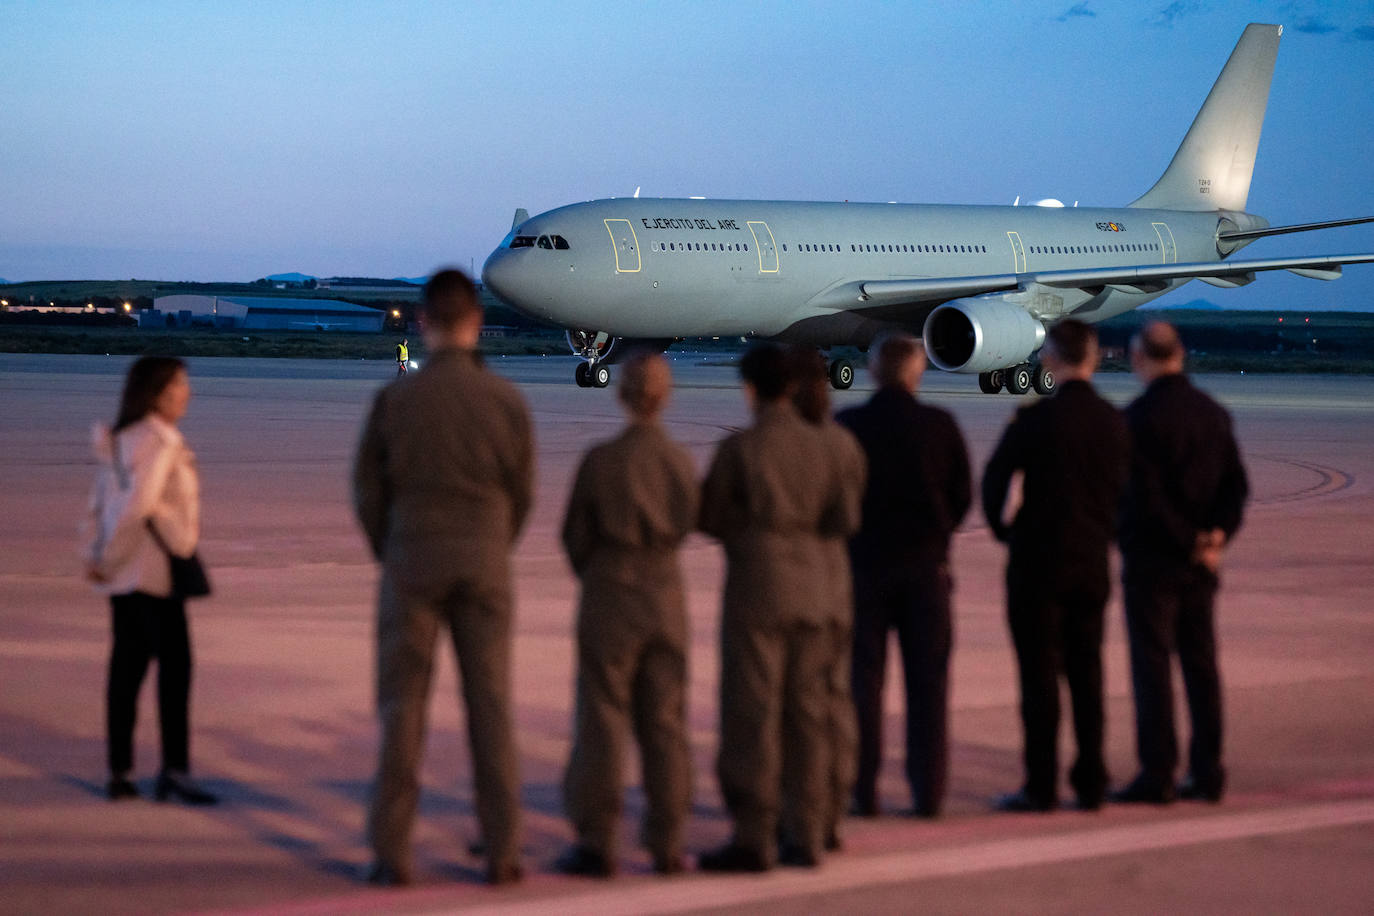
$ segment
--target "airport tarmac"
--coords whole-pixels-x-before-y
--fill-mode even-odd
[[[976,506],[953,544],[956,592],[951,791],[946,817],[932,824],[904,818],[899,692],[890,685],[882,819],[845,823],[845,849],[814,871],[781,869],[764,876],[654,878],[645,853],[626,843],[620,879],[604,883],[553,875],[547,866],[572,836],[561,814],[559,785],[570,736],[575,584],[556,543],[563,505],[579,454],[620,426],[614,392],[574,387],[571,358],[504,358],[492,367],[519,384],[534,410],[538,443],[537,505],[517,549],[516,693],[529,879],[516,889],[487,889],[466,846],[476,833],[452,660],[445,656],[435,685],[416,850],[417,886],[400,892],[371,889],[352,876],[367,860],[362,815],[377,748],[372,696],[372,610],[376,573],[350,515],[346,475],[369,397],[394,371],[387,362],[192,359],[193,402],[183,427],[203,472],[204,542],[217,594],[194,604],[193,767],[224,802],[211,809],[104,800],[103,688],[109,639],[108,609],[78,578],[76,529],[91,477],[89,424],[112,418],[128,357],[0,355],[0,912],[537,912],[590,913],[713,912],[1367,912],[1374,895],[1374,525],[1374,377],[1202,376],[1198,381],[1232,410],[1252,482],[1253,504],[1227,562],[1219,613],[1231,785],[1225,803],[1014,816],[990,812],[989,800],[1021,780],[1014,661],[1002,614],[1003,549],[989,538]],[[696,852],[724,841],[729,829],[714,778],[720,550],[696,536],[684,549],[692,623],[690,719],[697,780],[689,847]],[[717,356],[675,354],[678,387],[666,421],[704,469],[717,439],[749,421],[733,369]],[[974,378],[931,373],[922,396],[956,414],[979,472],[1018,399],[978,394]],[[1106,648],[1109,767],[1119,781],[1134,773],[1131,703],[1119,599],[1112,598]],[[137,743],[139,784],[149,793],[158,758],[153,691],[145,685]],[[1122,405],[1139,390],[1129,375],[1101,375],[1101,390]],[[865,399],[871,382],[861,370],[855,389],[835,395],[837,407]],[[623,834],[632,841],[642,796],[631,791]]]

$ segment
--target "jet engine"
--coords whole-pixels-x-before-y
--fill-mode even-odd
[[[933,310],[925,321],[923,332],[924,344],[931,362],[941,370],[965,373],[979,373],[1008,368],[1026,362],[1045,339],[1044,325],[1020,307],[998,299],[965,299],[951,301]]]

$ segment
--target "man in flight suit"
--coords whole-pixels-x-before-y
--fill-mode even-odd
[[[971,505],[971,481],[966,446],[953,417],[943,410],[919,403],[914,395],[926,365],[925,351],[919,341],[907,334],[891,334],[880,343],[871,369],[880,387],[866,404],[843,411],[837,419],[856,435],[868,459],[869,479],[863,503],[862,526],[850,543],[855,593],[852,678],[854,703],[859,725],[859,757],[853,811],[862,817],[878,814],[877,778],[882,758],[883,690],[889,632],[895,628],[901,650],[906,702],[906,767],[915,816],[933,818],[940,814],[947,781],[948,668],[952,644],[951,579],[948,563],[949,540]]]
[[[1069,775],[1080,808],[1094,810],[1101,806],[1108,778],[1103,757],[1104,724],[1101,651],[1104,607],[1110,593],[1109,546],[1113,537],[1129,459],[1129,440],[1123,416],[1093,390],[1090,380],[1099,360],[1096,332],[1089,325],[1067,318],[1050,328],[1040,358],[1060,382],[1056,394],[1019,410],[985,468],[982,490],[984,512],[994,536],[1011,544],[1006,579],[1009,623],[1019,667],[1026,778],[1023,788],[998,800],[999,809],[1014,811],[1049,811],[1058,804],[1057,738],[1059,717],[1059,678],[1062,673],[1069,686],[1078,755]],[[1004,520],[1005,504],[1013,474],[1022,475],[1022,505],[1009,526]]]
[[[426,709],[438,633],[446,629],[456,652],[468,722],[477,814],[488,853],[487,880],[495,885],[519,880],[519,785],[511,706],[512,593],[509,554],[531,506],[533,443],[528,409],[515,387],[482,368],[476,349],[483,313],[470,280],[456,269],[435,273],[424,289],[420,318],[429,357],[423,370],[396,380],[377,394],[359,445],[352,476],[355,512],[382,567],[377,626],[377,697],[382,730],[379,768],[368,820],[368,836],[376,857],[368,879],[380,884],[404,884],[410,881],[410,835],[419,796],[418,770],[423,750]]]
[[[1220,801],[1226,780],[1221,760],[1222,728],[1221,689],[1216,653],[1214,609],[1222,551],[1240,526],[1249,486],[1228,413],[1184,376],[1184,349],[1175,328],[1165,322],[1150,322],[1131,340],[1131,368],[1148,387],[1126,410],[1133,443],[1131,472],[1120,536],[1123,559],[1123,581],[1136,713],[1139,776],[1112,796],[1114,801],[1164,803],[1173,800],[1178,748],[1173,719],[1171,655],[1178,653],[1192,727],[1188,774],[1177,792],[1184,798]]]
[[[621,800],[625,738],[632,729],[640,746],[647,810],[642,834],[660,874],[682,871],[682,837],[691,794],[691,768],[686,728],[687,640],[686,598],[677,553],[681,541],[696,525],[699,484],[690,454],[666,435],[658,419],[670,396],[672,377],[667,361],[657,353],[634,355],[624,366],[618,392],[630,420],[621,435],[590,450],[578,470],[563,522],[562,541],[582,585],[577,624],[578,664],[574,745],[564,779],[565,806],[579,839],[555,864],[563,872],[602,877],[613,875]]]
[[[721,623],[720,746],[717,768],[722,792],[734,822],[734,835],[728,845],[702,855],[698,864],[707,871],[764,871],[774,865],[774,850],[781,836],[783,863],[814,867],[821,857],[827,791],[829,690],[826,678],[831,652],[822,600],[826,592],[823,537],[852,533],[858,520],[847,517],[838,467],[820,431],[800,418],[790,399],[793,387],[785,350],[772,343],[751,348],[741,361],[741,374],[756,417],[752,426],[721,441],[703,486],[700,528],[723,542],[727,563]],[[789,757],[788,800],[779,824],[781,759]]]

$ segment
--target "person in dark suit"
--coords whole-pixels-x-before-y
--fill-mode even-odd
[[[1129,459],[1129,439],[1123,415],[1098,395],[1089,382],[1099,360],[1096,332],[1089,325],[1068,318],[1050,328],[1040,357],[1060,382],[1056,394],[1017,411],[986,467],[982,485],[983,509],[994,536],[1011,545],[1006,577],[1009,624],[1018,661],[1026,779],[1022,789],[998,799],[998,808],[1013,811],[1049,811],[1058,805],[1058,768],[1059,676],[1064,675],[1069,687],[1078,755],[1069,775],[1080,808],[1095,811],[1101,804],[1109,781],[1103,756],[1104,726],[1101,653],[1104,607],[1110,592],[1109,547],[1114,535]],[[1018,471],[1022,480],[1022,502],[1009,525],[1005,520],[1008,490]]]
[[[1228,413],[1184,376],[1184,349],[1176,329],[1164,322],[1150,322],[1133,338],[1130,349],[1132,369],[1148,387],[1126,410],[1133,443],[1131,471],[1120,534],[1126,619],[1129,639],[1140,773],[1112,796],[1115,801],[1167,803],[1175,797],[1173,774],[1178,762],[1171,679],[1171,655],[1178,654],[1192,727],[1188,775],[1177,791],[1184,798],[1220,801],[1226,784],[1222,758],[1222,705],[1214,620],[1214,606],[1223,549],[1239,529],[1249,486]]]
[[[880,387],[866,404],[843,411],[836,418],[856,436],[867,458],[869,474],[862,505],[862,526],[849,543],[856,605],[852,647],[852,693],[860,736],[853,809],[861,817],[878,814],[877,778],[882,756],[883,690],[889,633],[895,629],[901,650],[906,700],[906,769],[916,817],[937,817],[946,792],[948,761],[948,668],[952,644],[951,577],[947,558],[951,537],[971,504],[970,468],[965,443],[951,414],[920,402],[914,397],[927,361],[921,343],[907,334],[893,334],[879,343],[872,369]]]
[[[495,885],[519,881],[519,785],[511,703],[512,602],[510,552],[531,506],[533,474],[533,439],[528,409],[516,388],[483,368],[476,347],[484,314],[472,284],[459,270],[443,270],[425,285],[421,306],[422,331],[430,357],[421,371],[401,376],[378,393],[366,422],[353,468],[353,506],[373,552],[382,564],[377,625],[377,700],[382,729],[380,761],[368,819],[368,836],[376,857],[367,878],[382,885],[410,882],[410,834],[420,794],[417,773],[422,754],[435,640],[446,629],[456,652],[471,746],[477,814],[488,855],[487,880]]]
[[[642,834],[660,874],[682,872],[682,837],[691,796],[691,765],[686,720],[688,622],[677,547],[696,524],[699,484],[691,456],[667,435],[658,419],[671,394],[672,376],[667,361],[658,353],[641,353],[626,362],[617,391],[630,420],[620,436],[591,448],[581,463],[569,499],[562,530],[562,543],[582,585],[577,621],[576,725],[573,747],[564,778],[565,806],[579,838],[556,862],[557,869],[568,873],[608,878],[615,870],[616,837],[623,789],[622,769],[626,739],[632,730],[640,747],[647,809]]]
[[[765,871],[773,866],[780,837],[782,849],[776,860],[799,866],[817,866],[822,852],[827,788],[829,688],[826,678],[831,655],[823,604],[828,586],[823,539],[851,534],[859,522],[847,515],[839,468],[821,431],[801,418],[791,401],[794,384],[785,350],[776,344],[761,344],[746,353],[739,368],[756,417],[752,426],[721,441],[702,488],[700,529],[723,542],[727,563],[721,620],[720,739],[717,774],[735,829],[728,844],[699,856],[700,868],[718,871]],[[780,803],[783,757],[789,758],[787,803]]]

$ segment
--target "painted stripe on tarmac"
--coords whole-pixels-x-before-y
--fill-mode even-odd
[[[1209,816],[1139,825],[1082,831],[1066,835],[986,842],[957,848],[885,854],[862,859],[830,858],[820,870],[803,872],[783,868],[760,876],[739,876],[659,882],[619,889],[609,888],[578,895],[562,894],[554,901],[543,898],[458,908],[433,909],[429,913],[462,912],[468,914],[545,914],[553,905],[561,916],[630,916],[634,914],[666,914],[713,908],[737,907],[779,899],[1029,866],[1061,863],[1128,853],[1166,849],[1374,822],[1374,798],[1257,812]]]

